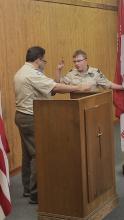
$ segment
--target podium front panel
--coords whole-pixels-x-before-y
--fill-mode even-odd
[[[87,168],[88,190],[88,198],[89,202],[93,201],[102,194],[106,191],[111,188],[111,187],[114,183],[113,178],[114,178],[112,170],[112,147],[111,149],[112,144],[111,131],[110,123],[111,113],[109,106],[109,103],[105,103],[101,105],[97,105],[91,108],[87,109],[85,109],[85,122],[86,140],[87,162]]]
[[[102,94],[97,94],[71,100],[35,100],[34,105],[35,133],[36,147],[37,170],[39,209],[39,220],[68,220],[66,219],[75,220],[100,220],[116,206],[117,202],[117,197],[115,189],[114,158],[113,126],[112,121],[112,97],[111,92],[106,92]]]

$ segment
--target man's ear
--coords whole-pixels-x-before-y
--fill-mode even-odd
[[[38,64],[40,60],[40,58],[37,58],[34,62]]]

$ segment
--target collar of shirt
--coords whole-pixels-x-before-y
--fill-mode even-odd
[[[74,75],[83,76],[89,75],[90,71],[89,72],[90,67],[88,65],[87,71],[83,72],[79,72],[77,69],[73,69],[76,71],[76,74]]]
[[[41,69],[35,68],[33,64],[28,62],[25,62],[25,65],[30,67],[32,69],[36,70],[37,74],[42,75],[44,75],[43,71],[39,70]]]
[[[33,64],[29,62],[25,62],[25,65],[29,66],[34,69],[36,70],[40,70],[37,68],[35,68]]]

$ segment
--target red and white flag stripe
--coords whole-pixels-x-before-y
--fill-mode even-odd
[[[122,77],[122,83],[124,86],[124,0],[121,0],[120,3],[120,13],[119,11],[120,15],[120,41],[121,39],[120,44],[121,44],[120,51],[121,49],[120,54],[120,73]],[[121,138],[121,148],[124,153],[124,132],[123,134],[124,130],[124,110],[122,114],[121,112],[120,118],[120,122]]]
[[[120,0],[119,2],[118,13],[118,37],[117,54],[116,70],[115,75],[115,82],[124,86],[124,0]],[[121,91],[117,90],[119,91],[114,91],[114,95],[113,98],[116,109],[116,115],[119,119],[120,118],[120,130],[121,136],[120,134],[121,140],[121,148],[123,152],[124,150],[124,133],[123,135],[124,129],[124,91]]]
[[[5,218],[11,211],[11,202],[9,188],[9,167],[8,163],[7,152],[9,152],[9,148],[7,140],[5,134],[4,125],[2,117],[1,100],[1,96],[0,99],[0,220],[6,219]]]
[[[123,112],[120,116],[120,126],[121,140],[121,148],[124,153],[124,114]]]
[[[9,172],[8,161],[5,150],[4,149],[1,139],[0,137],[0,203],[2,212],[3,220],[10,212],[11,208],[11,204],[9,188]],[[2,220],[1,217],[0,219]]]

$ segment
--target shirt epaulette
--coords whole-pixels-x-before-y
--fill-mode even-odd
[[[93,72],[89,72],[87,73],[91,76],[89,77],[94,77],[95,74]]]
[[[36,74],[39,75],[44,75],[41,71],[37,70],[36,69]]]
[[[100,71],[101,70],[97,69],[97,72],[100,73]]]

